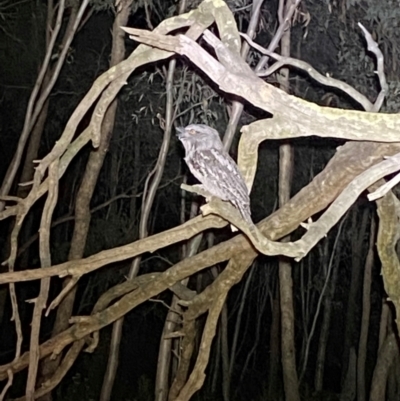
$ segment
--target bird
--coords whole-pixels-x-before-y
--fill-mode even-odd
[[[217,130],[205,124],[191,124],[185,127],[177,127],[177,137],[182,143],[185,150],[185,161],[190,171],[196,179],[200,182],[203,189],[212,196],[217,197],[224,201],[228,201],[239,210],[244,220],[249,224],[254,225],[251,216],[250,205],[250,201],[248,189],[236,163],[224,148]]]

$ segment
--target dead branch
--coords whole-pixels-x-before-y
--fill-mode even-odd
[[[261,46],[256,43],[245,34],[240,35],[255,49],[261,53],[269,56],[278,61],[272,65],[266,70],[256,74],[260,77],[265,77],[270,75],[284,66],[291,66],[296,68],[305,72],[317,82],[328,87],[333,87],[341,90],[356,101],[367,111],[372,111],[373,105],[368,98],[359,92],[352,86],[340,80],[321,74],[306,62],[290,57],[284,57]]]
[[[175,52],[186,56],[207,74],[225,91],[239,96],[274,115],[258,127],[253,124],[247,128],[248,136],[241,144],[241,165],[248,183],[252,184],[257,163],[258,144],[269,137],[266,132],[269,126],[280,133],[281,137],[313,135],[322,136],[320,131],[323,126],[326,135],[359,140],[396,141],[400,123],[392,116],[322,108],[286,94],[260,80],[228,45],[221,42],[208,31],[204,31],[204,39],[216,50],[220,63],[192,40],[181,35],[175,37],[163,35],[171,30],[191,25],[190,29],[200,35],[213,20],[208,14],[197,11],[168,20],[152,33],[130,29],[135,39],[163,50],[140,46],[132,56],[100,77],[70,119],[61,139],[50,154],[41,161],[36,172],[34,186],[28,199],[20,202],[0,215],[0,219],[17,214],[17,225],[22,223],[22,218],[36,200],[51,188],[48,179],[41,181],[52,164],[60,159],[59,178],[76,153],[76,149],[91,140],[98,145],[98,134],[105,112],[132,71],[138,66],[149,62],[167,58]],[[195,319],[202,313],[209,312],[203,336],[203,348],[199,354],[194,368],[188,380],[189,365],[182,364],[182,374],[177,379],[181,380],[175,389],[178,399],[185,400],[201,386],[217,319],[227,293],[234,283],[239,280],[257,254],[245,236],[240,235],[200,254],[184,260],[148,281],[126,285],[107,295],[89,317],[74,317],[72,326],[39,347],[40,358],[58,355],[68,344],[83,342],[86,337],[117,320],[138,305],[170,288],[183,279],[216,263],[229,260],[228,266],[212,285],[189,303],[184,319],[184,359],[190,360]],[[251,232],[246,232],[260,250],[273,239],[277,239],[294,230],[305,220],[334,202],[320,220],[312,224],[302,240],[302,252],[307,251],[325,234],[340,216],[354,201],[362,186],[393,170],[393,164],[387,163],[384,171],[380,168],[362,173],[385,157],[400,152],[400,144],[364,143],[345,144],[331,160],[325,170],[276,213],[258,224],[258,231],[269,238],[252,238]],[[75,278],[111,263],[125,260],[192,237],[206,229],[226,226],[226,222],[212,216],[196,218],[176,228],[126,246],[102,252],[86,259],[65,263],[44,269],[0,274],[0,283],[70,275]],[[6,378],[11,373],[26,368],[30,361],[36,361],[36,356],[26,353],[9,364],[0,367],[0,378]],[[75,142],[71,143],[77,125],[88,108],[100,97],[89,127]],[[240,226],[241,222],[223,205],[220,209],[218,202],[207,206]],[[234,40],[230,45],[238,47]]]
[[[30,355],[27,384],[26,387],[26,397],[29,401],[34,399],[35,388],[37,379],[38,366],[40,358],[39,353],[39,339],[42,315],[43,311],[46,307],[50,285],[50,278],[44,278],[41,282],[40,291],[35,303],[31,325],[30,350]],[[41,268],[51,267],[50,241],[50,237],[51,221],[58,197],[58,159],[50,165],[49,174],[49,189],[48,196],[45,203],[39,230],[40,234],[39,248],[41,263]]]
[[[182,354],[181,358],[182,370],[179,368],[176,381],[172,385],[170,398],[182,401],[189,400],[194,393],[202,387],[205,377],[205,372],[209,359],[212,342],[214,338],[219,317],[227,295],[232,287],[242,279],[243,275],[252,264],[256,254],[244,253],[246,254],[238,254],[230,260],[227,266],[210,286],[205,289],[202,293],[196,296],[184,315],[183,331],[185,335],[184,339],[187,343],[183,345],[183,350],[187,349],[192,350],[194,346],[194,338],[191,334],[191,326],[190,322],[194,322],[201,315],[208,312],[207,318],[203,332],[201,342],[201,346],[192,372],[187,379],[187,375],[190,362],[191,353]],[[192,340],[192,345],[187,342]],[[176,398],[171,396],[176,393]]]
[[[400,265],[397,253],[397,244],[400,237],[398,222],[400,214],[400,203],[396,196],[391,191],[376,202],[378,207],[379,224],[377,240],[377,246],[378,252],[382,265],[383,277],[385,289],[391,302],[393,303],[397,312],[400,310],[400,293],[398,283],[400,279]],[[400,328],[400,319],[396,318],[397,327]]]
[[[104,251],[81,260],[74,261],[70,261],[44,269],[29,269],[19,272],[0,273],[0,284],[12,282],[27,281],[55,276],[63,277],[68,276],[80,276],[112,263],[126,260],[147,252],[152,252],[178,242],[189,239],[201,232],[213,228],[221,228],[228,224],[224,220],[214,217],[203,218],[201,215],[182,225],[131,244]]]
[[[50,62],[55,43],[62,24],[62,18],[65,8],[65,0],[61,0],[59,6],[57,17],[53,32],[49,41],[44,60],[29,99],[22,132],[18,142],[17,150],[3,180],[0,191],[0,195],[8,195],[18,170],[23,154],[27,140],[35,122],[42,109],[44,102],[40,102],[42,105],[35,104],[47,70]],[[39,100],[46,100],[52,88],[51,86],[46,95],[43,94]],[[0,213],[4,208],[5,204],[0,201]],[[53,75],[53,86],[58,76]],[[63,60],[59,60],[60,64]]]
[[[367,113],[351,110],[343,110],[326,107],[322,107],[287,94],[258,78],[246,63],[237,55],[232,54],[211,32],[205,30],[203,38],[214,48],[219,58],[220,63],[198,44],[184,35],[168,36],[133,28],[123,28],[133,40],[152,46],[174,52],[187,57],[198,67],[206,73],[224,91],[241,97],[247,100],[255,106],[275,115],[280,115],[282,119],[286,119],[287,123],[284,130],[296,132],[296,137],[313,135],[322,136],[320,127],[324,127],[323,136],[355,140],[365,140],[383,142],[399,142],[398,132],[400,128],[400,123],[396,115],[385,114]],[[233,67],[229,69],[224,64],[228,64]]]
[[[51,391],[58,385],[68,372],[72,366],[75,362],[82,350],[85,344],[85,340],[80,340],[75,342],[74,342],[70,348],[67,352],[56,371],[50,379],[46,381],[35,391],[33,395],[34,399],[38,399]],[[28,397],[24,396],[13,400],[16,401],[26,401]]]
[[[382,155],[390,155],[400,151],[400,144],[347,143],[338,150],[323,172],[316,176],[312,182],[275,213],[259,223],[258,227],[262,233],[273,239],[279,238],[293,231],[299,224],[331,203],[350,181],[367,168],[375,164],[382,159]],[[40,354],[41,358],[60,352],[65,346],[111,323],[139,304],[169,288],[179,281],[205,268],[232,258],[236,254],[254,258],[257,254],[242,234],[197,255],[182,261],[136,291],[130,293],[108,308],[87,319],[84,323],[75,325],[59,335],[40,345]],[[208,217],[204,218],[199,216],[184,225],[126,246],[103,252],[80,261],[70,262],[44,269],[10,273],[0,274],[0,282],[23,281],[63,274],[91,271],[113,262],[133,257],[136,252],[164,247],[170,242],[165,239],[180,233],[182,240],[198,233],[197,227],[212,227],[211,221],[219,220],[222,227],[227,224],[220,219]],[[7,378],[7,370],[20,371],[28,365],[29,353],[25,353],[18,359],[0,367],[0,379]]]
[[[375,71],[378,77],[380,83],[381,89],[373,108],[371,111],[375,112],[379,111],[383,103],[385,97],[389,89],[384,71],[384,58],[382,53],[377,43],[372,36],[363,25],[359,21],[358,25],[363,32],[368,46],[368,50],[374,54],[377,60],[377,70]]]
[[[311,216],[326,208],[343,190],[352,180],[368,168],[381,161],[384,156],[390,156],[400,152],[400,144],[357,143],[349,142],[338,149],[336,154],[321,173],[317,175],[309,185],[301,190],[286,204],[280,209],[257,225],[259,230],[273,240],[278,239],[290,233]],[[20,272],[10,272],[0,274],[0,284],[32,280],[55,276],[80,276],[112,263],[129,259],[141,253],[151,252],[164,247],[190,238],[207,229],[224,227],[227,223],[219,218],[209,216],[205,218],[199,216],[182,225],[170,230],[124,246],[102,252],[79,261],[67,262],[44,269],[33,269]],[[249,248],[249,242],[241,234],[232,239],[213,248],[216,255],[226,254],[222,260],[228,260],[235,253]]]

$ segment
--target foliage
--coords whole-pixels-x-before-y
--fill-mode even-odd
[[[114,10],[114,1],[112,0],[91,0],[90,3],[97,12],[105,11]]]

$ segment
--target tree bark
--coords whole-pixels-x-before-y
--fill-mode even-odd
[[[84,252],[91,219],[90,208],[90,204],[105,157],[107,153],[114,126],[115,118],[117,107],[117,100],[114,100],[106,112],[103,122],[99,148],[91,152],[80,187],[78,191],[75,209],[75,223],[68,260],[82,259]],[[120,12],[117,13],[113,28],[113,42],[110,65],[113,66],[125,58],[124,34],[120,27],[126,24],[129,14],[129,8],[122,7]],[[75,298],[76,290],[76,286],[74,286],[59,305],[52,334],[54,336],[65,330],[69,325],[69,320],[72,314]],[[45,380],[55,372],[60,362],[60,357],[53,360],[47,358],[44,362],[42,368],[42,375]],[[64,280],[63,287],[67,286],[70,281],[69,277],[68,279]]]
[[[175,376],[178,365],[178,359],[180,355],[181,342],[181,338],[175,339],[169,337],[181,323],[181,316],[178,317],[176,312],[182,310],[179,304],[179,298],[175,295],[173,295],[170,309],[166,317],[160,343],[158,355],[156,378],[155,385],[155,401],[166,401],[168,398],[170,380]],[[182,246],[182,259],[195,255],[198,251],[203,235],[201,234],[194,237],[189,243]],[[198,208],[192,203],[190,218],[195,217],[198,212]],[[185,223],[185,202],[182,203],[181,223]],[[182,285],[187,286],[188,278],[181,282]],[[171,352],[174,346],[176,353]],[[174,358],[171,364],[171,358]],[[219,375],[217,370],[216,375]]]
[[[321,392],[323,388],[323,383],[325,362],[326,350],[329,336],[330,332],[330,321],[334,296],[337,282],[340,258],[340,246],[337,250],[337,255],[339,255],[335,259],[332,275],[327,293],[325,298],[324,305],[323,322],[322,320],[321,330],[318,347],[316,367],[315,376],[315,383],[314,387],[316,392]]]
[[[298,389],[298,378],[296,369],[295,338],[294,312],[293,293],[292,267],[290,261],[281,258],[279,262],[279,282],[281,313],[281,352],[285,397],[287,401],[300,401],[300,397]],[[290,198],[290,192],[293,167],[293,151],[291,145],[285,144],[280,146],[279,173],[279,206],[282,207]],[[282,55],[286,56],[290,56],[290,28],[283,34],[281,42]],[[289,87],[289,70],[283,69],[279,72],[283,76],[282,81],[282,85],[284,89]],[[288,0],[285,6],[287,10],[292,2]],[[281,241],[290,241],[289,236]],[[285,23],[282,19],[280,23]]]
[[[293,285],[291,273],[291,264],[284,261],[280,261],[279,268],[280,292],[281,316],[281,353],[283,372],[283,377],[285,393],[285,399],[288,401],[300,401],[300,398],[298,388],[298,380],[296,368],[296,360],[294,340],[295,333],[293,301]]]
[[[229,401],[230,397],[230,374],[229,367],[230,363],[229,358],[228,333],[228,319],[227,304],[225,303],[223,308],[221,312],[220,320],[221,340],[221,350],[222,372],[222,389],[223,397],[224,401]]]
[[[272,303],[272,318],[270,336],[269,374],[268,375],[268,399],[278,399],[278,395],[279,389],[278,385],[279,381],[280,359],[280,314],[280,302],[279,289],[277,285]]]
[[[387,392],[386,399],[389,401],[398,401],[400,398],[400,356],[397,352],[390,368],[389,373],[387,385]]]
[[[357,222],[357,208],[353,211],[351,232],[354,232],[352,243],[352,252],[351,279],[347,305],[345,328],[344,343],[342,363],[342,383],[345,383],[347,373],[349,368],[349,353],[351,348],[356,346],[356,342],[358,330],[356,326],[357,300],[357,295],[360,290],[362,266],[361,261],[363,239],[366,233],[368,218],[368,210],[365,209],[361,218],[361,222]]]
[[[361,324],[358,352],[357,369],[357,401],[364,401],[366,397],[365,366],[367,354],[367,344],[370,319],[371,302],[370,297],[371,293],[372,269],[374,261],[375,241],[376,234],[375,236],[376,227],[375,220],[373,217],[371,221],[368,253],[365,264],[363,287],[363,297],[362,304],[363,306]]]
[[[171,351],[173,338],[169,335],[174,332],[180,321],[180,316],[175,312],[180,310],[181,308],[178,303],[179,299],[174,295],[171,307],[166,318],[162,334],[160,341],[160,345],[158,355],[157,370],[155,386],[155,401],[166,401],[168,397],[169,387],[169,376],[171,365]]]
[[[376,365],[374,371],[371,386],[370,396],[369,401],[385,401],[385,396],[386,386],[388,378],[389,370],[395,357],[398,354],[399,350],[396,340],[395,334],[391,332],[386,338],[383,344],[379,353]]]
[[[240,306],[239,307],[237,315],[235,321],[235,328],[234,330],[232,344],[230,352],[229,369],[229,373],[228,375],[229,381],[228,387],[230,392],[231,388],[231,382],[235,364],[237,351],[238,341],[240,331],[243,327],[243,314],[246,303],[247,296],[255,269],[255,266],[253,266],[247,276],[244,286],[243,291],[238,300]]]

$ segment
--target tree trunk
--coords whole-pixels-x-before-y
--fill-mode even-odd
[[[230,366],[229,357],[228,334],[228,321],[227,304],[225,303],[221,312],[220,320],[221,340],[221,350],[222,372],[222,389],[223,397],[224,401],[229,401],[230,395],[230,377],[229,364]]]
[[[175,376],[178,364],[176,361],[180,355],[180,345],[181,339],[172,339],[168,337],[175,331],[177,326],[179,326],[181,318],[177,316],[176,312],[181,310],[178,297],[175,294],[172,299],[171,306],[166,318],[160,342],[157,366],[155,389],[155,401],[166,401],[168,398],[170,380]],[[197,254],[201,242],[204,235],[200,234],[192,238],[188,245],[182,245],[182,260],[186,257],[190,257]],[[199,209],[192,203],[190,214],[190,218],[196,217]],[[185,202],[182,203],[181,223],[185,223]],[[181,282],[182,285],[187,286],[188,278]],[[176,353],[171,353],[172,346],[174,346]],[[171,357],[174,358],[171,364]],[[219,375],[217,370],[216,375]]]
[[[75,209],[75,224],[68,260],[82,259],[84,252],[91,218],[90,209],[90,204],[105,157],[108,150],[109,144],[113,131],[117,106],[117,100],[114,100],[106,112],[102,126],[101,138],[99,148],[91,152],[80,187],[78,191]],[[116,16],[113,28],[113,44],[110,65],[114,65],[125,58],[124,33],[119,29],[126,24],[129,14],[129,7],[122,7]],[[63,331],[69,326],[69,320],[72,314],[76,291],[75,285],[59,305],[52,334],[54,336]],[[45,380],[55,372],[60,362],[60,357],[53,360],[47,358],[44,362],[42,368],[42,375]],[[71,279],[65,279],[63,285],[65,289]]]
[[[58,4],[57,16],[54,22],[54,10],[52,6],[48,6],[48,13],[46,35],[47,45],[45,50],[46,54],[29,100],[25,116],[24,125],[18,141],[18,145],[15,153],[6,173],[0,188],[0,195],[8,195],[19,169],[26,145],[31,133],[56,82],[66,58],[68,50],[77,31],[79,24],[88,5],[88,0],[84,0],[81,2],[72,2],[70,6],[70,11],[68,23],[61,44],[61,51],[58,59],[53,68],[50,68],[50,55],[54,52],[56,39],[61,29],[63,16],[65,9],[65,1]],[[5,202],[0,201],[0,211],[4,211]],[[49,78],[49,82],[45,82],[45,77]]]
[[[45,124],[47,119],[49,103],[49,99],[47,99],[44,105],[32,130],[29,140],[25,158],[22,169],[22,172],[19,181],[23,183],[31,181],[34,173],[34,160],[38,160],[38,153]],[[18,188],[18,196],[25,198],[30,191],[30,187],[23,186]],[[53,71],[49,71],[51,72],[45,76],[44,81],[44,86],[47,86]]]
[[[379,330],[379,349],[381,348],[387,336],[389,326],[391,321],[390,316],[391,312],[390,309],[388,302],[384,297],[382,300],[382,308],[380,321]]]
[[[280,295],[281,313],[281,347],[284,388],[285,390],[285,399],[288,401],[300,401],[298,386],[298,380],[296,368],[296,360],[294,340],[295,333],[294,328],[293,287],[291,272],[291,264],[281,260],[279,264]]]
[[[333,300],[336,288],[339,267],[340,257],[340,245],[336,251],[337,257],[335,258],[333,270],[331,279],[329,284],[329,288],[326,295],[324,302],[324,310],[318,347],[315,376],[315,392],[321,392],[323,388],[323,383],[325,362],[326,350],[329,336],[330,332],[330,319],[332,310]]]
[[[281,258],[279,262],[279,280],[280,294],[281,316],[281,352],[285,397],[287,401],[300,401],[298,386],[298,380],[296,368],[296,363],[295,344],[294,340],[295,336],[293,292],[292,267],[291,263],[285,259]],[[290,145],[285,144],[280,146],[279,173],[279,204],[281,208],[290,198],[290,192],[293,167],[293,151]],[[290,28],[283,34],[281,42],[282,55],[286,56],[290,56]],[[289,84],[288,77],[289,73],[287,69],[282,69],[280,73],[283,76],[282,81],[282,86],[287,89]],[[281,241],[290,241],[289,236]],[[290,1],[288,1],[285,8],[289,8]]]
[[[351,347],[349,351],[349,355],[346,373],[344,383],[342,387],[342,391],[340,397],[340,401],[354,401],[356,394],[356,378],[357,374],[356,370],[357,366],[357,357],[356,352],[354,347]]]
[[[220,368],[221,360],[221,343],[222,341],[221,336],[221,332],[219,329],[218,332],[216,346],[216,350],[214,354],[215,355],[214,359],[214,363],[212,366],[210,375],[211,377],[211,393],[215,395],[215,393],[219,387]]]
[[[238,301],[239,303],[239,307],[235,323],[235,327],[233,335],[232,345],[230,353],[229,370],[228,379],[229,377],[228,389],[231,390],[231,382],[235,364],[237,349],[238,341],[240,330],[243,326],[243,314],[247,296],[255,269],[254,265],[250,270],[249,274],[247,275],[242,294],[241,295]]]
[[[397,352],[390,368],[387,386],[387,401],[398,401],[400,398],[400,356]]]
[[[362,266],[361,262],[363,241],[366,231],[368,219],[368,209],[364,210],[360,224],[357,220],[357,209],[354,209],[352,217],[352,223],[351,232],[354,233],[352,243],[352,251],[351,280],[347,304],[347,309],[345,327],[344,343],[342,363],[342,383],[344,383],[349,367],[349,353],[351,348],[356,346],[356,340],[358,331],[356,325],[357,320],[356,316],[357,312],[357,295],[360,290]]]
[[[169,376],[171,364],[171,351],[173,338],[170,336],[176,329],[180,321],[180,316],[175,312],[182,310],[179,304],[179,300],[175,295],[171,303],[171,307],[167,315],[162,333],[158,355],[157,370],[155,386],[155,401],[166,401],[168,397],[169,387]],[[187,279],[186,281],[185,286],[187,283]]]
[[[370,231],[369,245],[367,257],[365,264],[363,287],[363,296],[362,305],[363,305],[358,353],[357,368],[357,401],[364,401],[366,398],[365,368],[365,364],[367,355],[367,344],[370,319],[371,302],[370,297],[371,293],[372,269],[374,261],[375,241],[375,234],[376,228],[375,219],[372,218],[371,222]]]
[[[270,336],[270,350],[269,363],[268,386],[268,399],[278,399],[278,395],[279,389],[278,383],[280,382],[279,378],[280,362],[280,302],[279,289],[276,285],[275,295],[272,302],[272,318]]]
[[[32,130],[29,140],[21,175],[19,179],[19,183],[25,183],[32,180],[34,173],[34,160],[38,160],[38,153],[45,124],[47,118],[49,103],[49,99],[47,99]],[[24,229],[21,233],[21,243],[23,244],[27,242],[31,235],[32,229],[32,225],[34,217],[31,212],[25,219]],[[20,259],[20,268],[26,268],[29,264],[30,247],[28,247],[22,255]],[[17,196],[24,198],[27,196],[31,188],[30,186],[19,186],[17,190]],[[49,76],[44,77],[44,84],[46,87],[50,77],[53,72],[51,71]]]
[[[389,371],[393,361],[398,354],[399,350],[396,339],[395,334],[391,332],[386,338],[379,352],[377,362],[374,371],[371,386],[370,396],[369,401],[385,401],[385,394]]]

